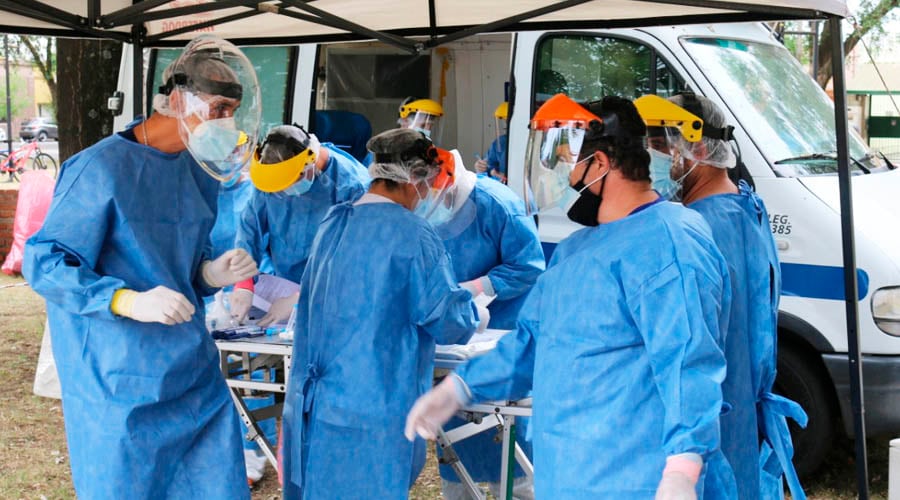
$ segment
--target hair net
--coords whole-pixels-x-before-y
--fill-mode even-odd
[[[288,160],[309,149],[316,155],[318,154],[319,142],[314,134],[309,134],[300,127],[289,125],[282,125],[271,128],[265,140],[262,145],[260,155],[260,162],[264,164],[273,164]]]
[[[714,102],[703,96],[692,94],[680,94],[667,98],[672,102],[696,115],[703,120],[703,135],[700,141],[692,143],[680,138],[677,147],[686,158],[703,164],[725,169],[732,168],[736,165],[736,158],[729,142],[731,129],[727,124],[724,115]],[[725,130],[724,138],[710,137],[706,134],[722,135]]]
[[[411,129],[399,128],[383,132],[371,138],[367,144],[367,149],[373,153],[375,159],[368,169],[371,179],[386,179],[401,183],[413,183],[434,178],[437,174],[440,168],[437,162],[437,151],[430,140],[422,133]]]

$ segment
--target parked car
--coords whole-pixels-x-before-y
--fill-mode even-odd
[[[56,123],[53,119],[45,117],[38,117],[27,120],[22,124],[19,137],[23,140],[30,140],[35,138],[39,141],[44,141],[49,138],[58,139],[58,128]]]

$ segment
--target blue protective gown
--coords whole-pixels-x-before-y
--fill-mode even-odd
[[[27,241],[23,272],[33,288],[46,299],[54,354],[59,374],[74,488],[81,499],[220,498],[249,498],[236,413],[220,370],[218,352],[205,327],[201,296],[215,292],[204,285],[199,264],[211,254],[209,235],[215,218],[218,182],[205,174],[188,153],[166,154],[115,134],[72,157],[64,164],[44,226]],[[114,292],[122,287],[144,292],[160,284],[182,293],[197,307],[191,321],[173,326],[139,322],[112,314],[109,307]]]
[[[511,329],[515,327],[515,320],[528,292],[545,268],[545,261],[534,219],[526,215],[523,202],[506,186],[490,178],[478,177],[469,199],[454,219],[437,229],[438,235],[453,234],[452,238],[443,240],[450,255],[456,276],[462,282],[485,276],[489,277],[497,295],[490,305],[490,328]],[[494,439],[496,432],[484,432],[453,445],[466,469],[476,482],[499,481],[502,447]],[[517,427],[520,445],[531,458],[531,444],[523,439],[527,430],[527,419],[522,419]],[[445,480],[460,481],[449,465],[440,465],[440,473]],[[454,428],[465,423],[462,419],[454,418],[445,428]],[[475,210],[476,217],[473,221],[466,211]],[[468,224],[465,230],[454,226],[462,223]],[[517,466],[516,475],[520,476],[525,473]]]
[[[446,250],[429,223],[394,202],[336,206],[323,221],[314,243],[302,282],[294,342],[293,361],[283,415],[285,498],[404,498],[425,462],[424,441],[408,442],[403,433],[406,416],[416,399],[432,387],[435,344],[466,343],[478,323],[470,293],[458,286]]]
[[[497,295],[489,307],[491,317],[489,327],[496,329],[511,329],[515,327],[516,318],[528,292],[545,268],[545,260],[534,219],[526,215],[523,202],[506,186],[490,178],[479,177],[469,198],[472,203],[466,203],[454,219],[436,229],[451,257],[455,273],[460,283],[488,275]],[[475,210],[474,221],[466,212]],[[454,227],[461,223],[468,225],[463,229]]]
[[[690,452],[702,455],[708,474],[717,476],[716,488],[734,490],[733,476],[719,449],[718,419],[722,404],[720,385],[725,375],[725,359],[719,347],[722,309],[728,307],[730,292],[725,262],[713,242],[707,224],[695,213],[673,203],[658,203],[611,223],[580,230],[559,244],[547,269],[530,293],[517,321],[517,330],[502,338],[495,350],[460,367],[458,373],[471,389],[475,401],[520,398],[533,388],[533,434],[536,498],[572,499],[599,498],[653,499],[668,455]]]
[[[318,174],[310,190],[302,195],[290,196],[262,192],[255,189],[247,208],[243,211],[236,238],[237,246],[248,251],[258,263],[266,251],[270,255],[275,275],[299,283],[304,270],[312,242],[320,222],[332,206],[347,201],[355,201],[367,190],[369,182],[367,170],[349,154],[326,142],[322,147],[328,150],[329,156],[325,170]]]
[[[254,190],[252,184],[249,180],[242,180],[230,187],[219,186],[217,217],[210,236],[213,247],[212,255],[217,256],[235,247],[235,238],[242,213],[248,204]]]
[[[247,179],[243,179],[231,187],[220,186],[218,198],[218,206],[217,217],[211,233],[211,240],[213,247],[212,255],[216,257],[234,248],[238,225],[240,224],[242,213],[247,206],[254,191],[252,183]],[[260,273],[273,273],[271,262],[267,253],[263,252],[257,264]]]
[[[508,139],[506,133],[493,141],[490,145],[485,159],[488,165],[488,174],[490,174],[492,170],[496,170],[506,177],[507,173],[507,149]]]
[[[801,407],[795,403],[772,393],[776,372],[777,320],[780,285],[780,268],[775,245],[769,229],[769,220],[763,201],[741,180],[738,194],[724,194],[706,197],[688,206],[699,212],[711,227],[714,239],[728,262],[733,294],[724,349],[729,370],[723,386],[723,398],[733,408],[721,418],[722,449],[735,471],[740,499],[783,498],[782,473],[787,477],[793,499],[805,498],[791,461],[793,449],[785,417],[790,417],[805,426],[806,416]],[[761,450],[759,436],[764,436]],[[765,456],[761,465],[760,454]]]

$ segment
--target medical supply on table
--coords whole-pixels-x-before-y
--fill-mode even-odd
[[[206,316],[206,326],[209,331],[239,326],[237,322],[231,317],[229,305],[224,291],[220,290],[215,294],[213,303],[208,306],[208,310]]]
[[[232,340],[266,335],[265,329],[253,325],[248,326],[233,327],[215,330],[211,332],[212,337],[217,340]]]
[[[296,303],[293,308],[290,316],[285,327],[277,334],[280,338],[288,340],[292,340],[294,335],[294,328],[295,328],[298,306]]]
[[[268,336],[279,334],[285,331],[285,327],[272,326],[271,327],[267,327],[265,330],[265,334]]]

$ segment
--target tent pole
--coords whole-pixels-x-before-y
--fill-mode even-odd
[[[848,157],[848,124],[846,102],[846,94],[843,63],[844,57],[841,23],[841,18],[831,15],[829,24],[831,31],[834,102],[841,215],[845,297],[848,352],[848,365],[850,376],[851,404],[854,428],[858,498],[862,500],[868,500],[869,496],[863,385],[863,377],[859,345],[858,296],[857,270],[856,266],[852,204],[851,180]]]
[[[132,27],[132,40],[133,52],[132,59],[133,65],[132,69],[133,73],[133,83],[132,87],[133,99],[133,117],[135,118],[139,115],[143,115],[144,102],[143,95],[144,88],[143,73],[143,48],[141,42],[141,36],[143,29],[143,25],[137,24]]]

